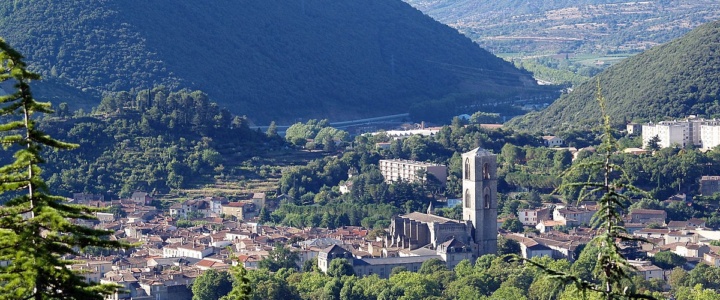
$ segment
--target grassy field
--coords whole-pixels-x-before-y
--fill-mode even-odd
[[[603,55],[593,54],[580,54],[578,55],[570,55],[569,58],[572,62],[588,66],[602,67],[605,66],[612,65],[628,57],[632,56],[632,54]]]

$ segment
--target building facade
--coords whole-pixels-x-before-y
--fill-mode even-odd
[[[484,149],[477,148],[462,155],[463,167],[463,217],[465,221],[469,222],[471,237],[477,247],[475,254],[477,258],[485,254],[493,254],[497,253],[497,161],[497,156]]]
[[[416,161],[395,159],[389,160],[380,160],[379,164],[379,168],[383,176],[388,183],[399,181],[405,181],[416,182],[425,180],[426,179],[419,176],[423,173],[434,176],[442,186],[445,186],[447,179],[447,167],[443,165],[429,163]]]
[[[711,196],[716,193],[720,192],[720,176],[702,176],[700,180],[700,191],[703,196]]]
[[[710,150],[720,145],[720,121],[715,119],[711,120],[707,120],[699,118],[690,117],[689,119],[678,121],[664,121],[656,123],[649,123],[642,126],[642,132],[643,146],[646,148],[650,140],[657,136],[659,140],[658,145],[662,148],[674,146],[686,147],[692,145],[700,147],[703,150]]]
[[[518,209],[518,218],[520,222],[524,225],[529,226],[536,226],[539,222],[550,219],[550,209],[546,207],[547,208],[527,209]]]
[[[409,254],[391,257],[391,255],[379,258],[356,258],[347,250],[337,245],[331,246],[321,251],[318,256],[318,268],[326,273],[333,258],[346,258],[353,266],[357,275],[362,276],[374,274],[387,278],[394,267],[402,266],[411,271],[417,271],[421,264],[430,259],[441,259],[451,269],[464,259],[473,260],[483,255],[497,253],[497,156],[488,151],[478,148],[462,155],[463,165],[463,220],[454,220],[427,213],[414,212],[393,218],[390,227],[390,235],[385,238],[383,253],[387,252],[388,248],[402,249]]]
[[[689,122],[665,121],[663,122],[646,124],[642,126],[643,147],[647,149],[650,140],[657,136],[659,140],[657,145],[661,148],[665,148],[677,145],[684,148],[686,145],[690,144],[691,138],[689,130]]]

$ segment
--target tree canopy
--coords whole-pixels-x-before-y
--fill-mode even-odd
[[[79,255],[78,251],[87,247],[112,248],[123,247],[121,243],[104,239],[110,232],[84,227],[72,221],[93,219],[94,208],[66,203],[65,198],[53,195],[43,179],[41,166],[48,164],[43,155],[48,150],[72,150],[78,146],[54,139],[39,129],[38,114],[51,114],[50,104],[36,101],[31,93],[30,82],[41,79],[39,75],[28,70],[21,54],[0,39],[0,83],[11,83],[13,88],[0,98],[0,139],[4,158],[12,157],[14,160],[0,166],[0,196],[4,203],[0,210],[0,260],[4,262],[0,267],[0,296],[5,299],[104,299],[104,296],[118,290],[119,286],[86,282],[83,277],[70,268],[71,261],[66,258],[71,255]]]

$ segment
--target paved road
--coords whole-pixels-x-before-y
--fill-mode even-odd
[[[409,117],[409,113],[405,113],[401,114],[397,114],[377,117],[361,119],[347,121],[337,122],[333,122],[329,123],[331,127],[338,128],[340,129],[352,126],[368,124],[390,121],[395,120],[401,120]],[[277,127],[278,133],[284,133],[291,125],[278,125]],[[270,125],[264,125],[262,126],[251,126],[250,128],[254,130],[260,129],[261,131],[265,131]]]

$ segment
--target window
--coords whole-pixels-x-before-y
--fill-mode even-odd
[[[465,194],[464,200],[466,209],[467,208],[470,208],[470,194],[469,189],[466,189]]]
[[[485,209],[489,209],[491,207],[491,203],[490,190],[487,186],[484,190],[484,207]]]
[[[487,163],[486,162],[483,166],[483,179],[490,179],[490,175],[489,164]]]
[[[469,158],[466,158],[465,162],[464,171],[464,179],[469,180],[470,180],[470,165]]]

